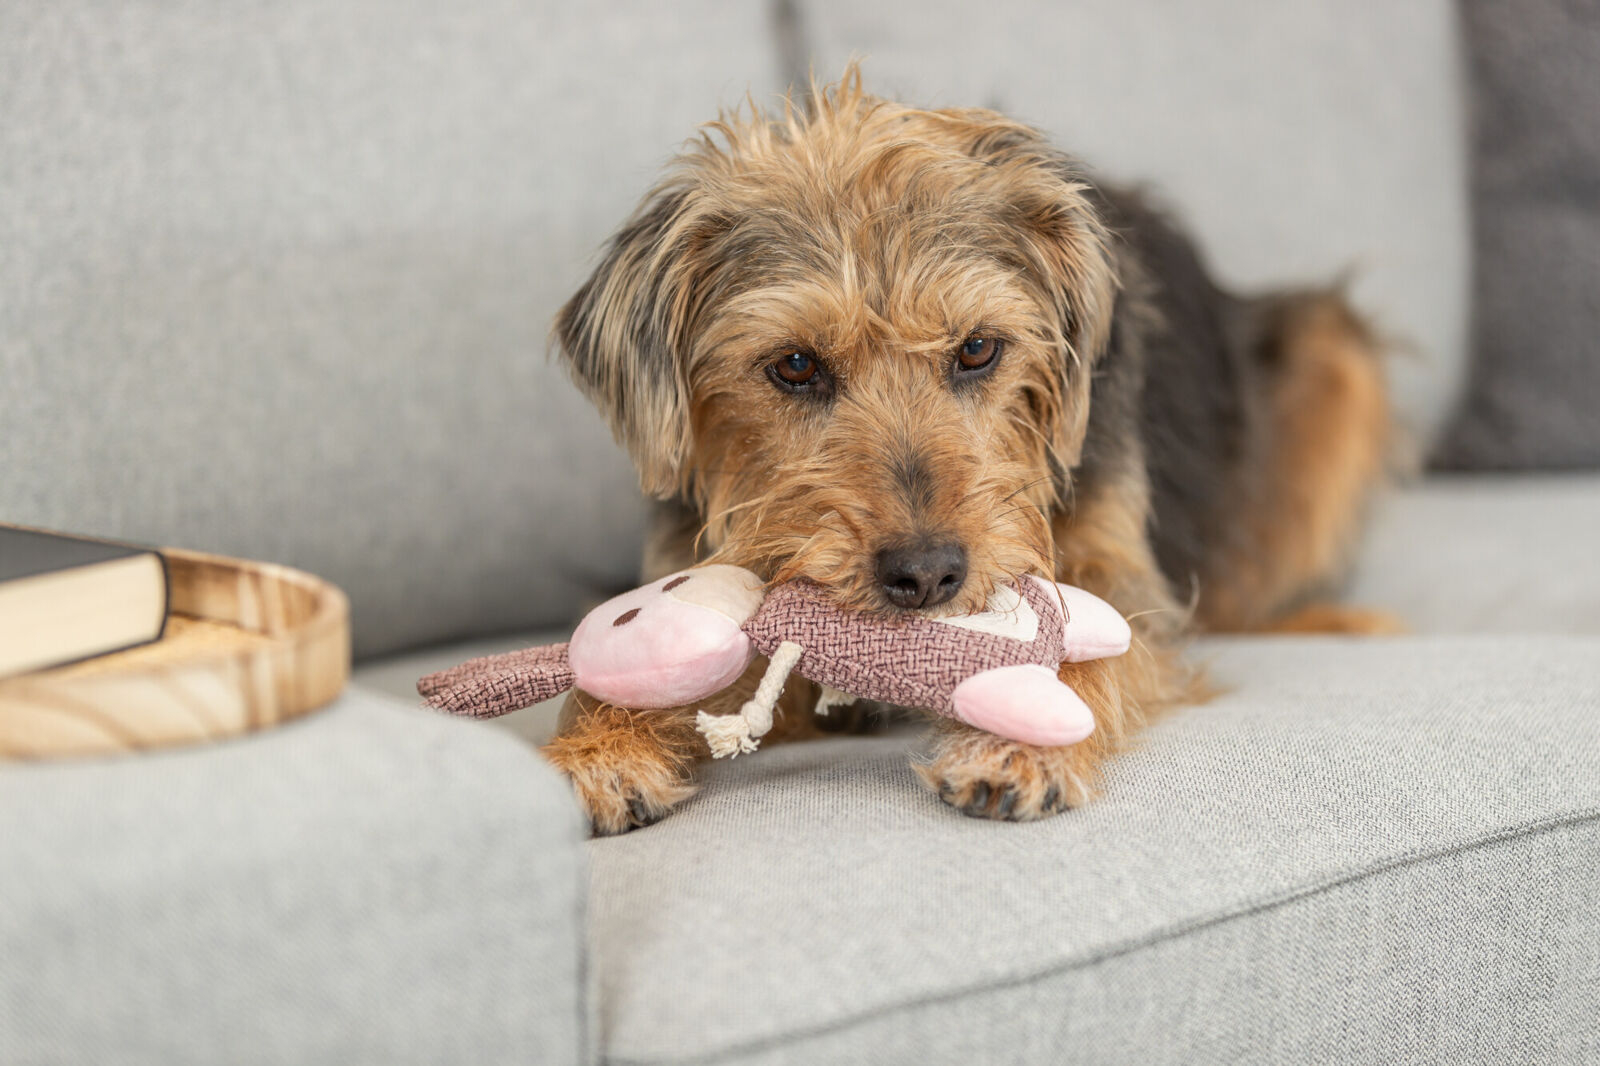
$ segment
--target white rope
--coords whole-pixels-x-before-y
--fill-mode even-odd
[[[833,708],[851,705],[856,702],[856,698],[842,691],[826,685],[820,685],[821,689],[813,712],[819,716],[828,716]]]
[[[697,730],[705,736],[714,758],[735,757],[740,753],[748,753],[757,750],[759,739],[772,728],[775,705],[789,676],[803,654],[802,645],[785,640],[774,650],[762,679],[755,692],[736,715],[712,716],[701,710],[697,715]]]

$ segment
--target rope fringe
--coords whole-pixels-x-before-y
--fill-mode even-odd
[[[753,695],[736,714],[713,716],[701,711],[696,715],[697,731],[705,736],[714,758],[732,757],[757,750],[759,739],[772,728],[775,707],[790,674],[798,663],[803,653],[802,645],[791,641],[782,641],[774,651],[762,679]]]

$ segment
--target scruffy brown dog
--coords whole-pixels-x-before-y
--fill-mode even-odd
[[[1314,603],[1353,543],[1364,498],[1381,473],[1390,418],[1373,335],[1334,292],[1295,292],[1243,300],[1216,288],[1185,237],[1133,197],[1098,186],[1034,130],[986,110],[921,111],[865,95],[854,71],[797,107],[712,122],[612,240],[599,268],[560,313],[555,331],[573,373],[635,459],[645,490],[664,501],[645,563],[647,579],[711,556],[775,578],[812,577],[853,608],[875,611],[979,610],[996,584],[1033,571],[1098,592],[1134,620],[1135,649],[1123,658],[1061,668],[1097,715],[1092,739],[1069,748],[1035,749],[941,719],[919,774],[949,804],[971,815],[1032,820],[1088,800],[1099,765],[1155,713],[1199,691],[1179,652],[1189,629],[1367,628],[1366,616]],[[601,834],[655,821],[693,790],[693,770],[706,751],[690,709],[635,713],[574,694],[546,754],[571,780]]]

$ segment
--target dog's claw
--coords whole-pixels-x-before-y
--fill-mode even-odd
[[[964,813],[972,817],[984,817],[992,794],[992,790],[989,782],[980,782],[974,787],[971,797],[963,809]]]
[[[1051,786],[1046,792],[1041,802],[1041,809],[1046,812],[1054,812],[1057,804],[1060,798],[1060,789],[1056,786]]]
[[[660,819],[660,815],[653,813],[640,798],[634,798],[628,802],[628,808],[631,820],[634,828],[648,826],[653,824]]]
[[[1000,795],[1001,797],[995,809],[995,816],[1000,819],[1011,820],[1012,813],[1020,798],[1019,792],[1015,789],[1008,789]]]

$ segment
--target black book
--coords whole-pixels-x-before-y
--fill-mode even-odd
[[[164,559],[153,550],[107,541],[0,525],[0,677],[54,666],[154,641],[163,634],[168,606],[168,580]]]

